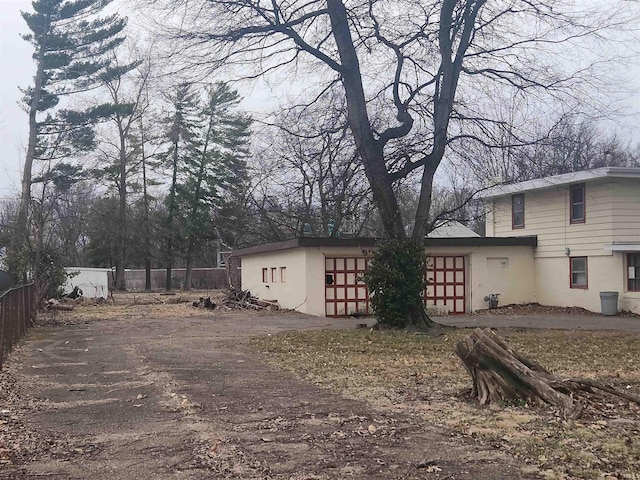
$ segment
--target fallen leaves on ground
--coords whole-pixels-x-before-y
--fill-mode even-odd
[[[296,332],[252,339],[246,344],[269,358],[271,362],[305,380],[355,399],[366,401],[377,407],[418,415],[424,420],[451,430],[454,435],[491,445],[520,459],[525,472],[536,473],[548,479],[581,479],[622,478],[640,470],[640,407],[613,397],[585,411],[582,418],[573,423],[564,421],[554,409],[528,405],[506,405],[500,412],[480,407],[466,399],[463,392],[471,386],[471,379],[452,350],[455,342],[470,330],[461,329],[436,338],[423,335],[389,331],[352,330],[348,331]],[[498,333],[524,355],[536,360],[560,376],[598,379],[635,396],[640,396],[640,335],[626,333],[544,330],[502,329]]]
[[[524,304],[513,304],[505,305],[492,309],[487,309],[475,311],[474,315],[526,316],[529,315],[569,315],[592,316],[601,316],[601,313],[588,310],[581,307],[577,307],[573,306],[569,307],[542,305],[538,303],[528,303]],[[640,318],[640,315],[632,312],[621,310],[617,316]]]
[[[0,374],[0,472],[12,469],[14,465],[24,464],[33,458],[52,458],[64,460],[81,455],[90,455],[97,451],[99,447],[92,443],[83,443],[77,440],[73,441],[67,436],[55,432],[43,431],[36,431],[28,426],[27,416],[38,410],[38,404],[37,400],[24,396],[18,388],[14,373],[4,366]]]

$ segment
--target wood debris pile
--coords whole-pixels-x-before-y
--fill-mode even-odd
[[[101,297],[89,298],[81,296],[76,298],[72,298],[65,296],[59,299],[51,298],[42,300],[41,305],[41,310],[47,311],[51,310],[64,311],[72,311],[76,305],[101,305],[107,302],[107,299]]]
[[[281,310],[277,300],[267,300],[259,299],[251,295],[250,291],[231,289],[223,298],[219,300],[217,304],[208,297],[202,297],[197,301],[192,303],[194,307],[213,310],[217,308],[236,309],[266,310],[270,311]]]
[[[217,305],[212,301],[211,301],[210,297],[200,297],[198,301],[193,302],[193,306],[198,308],[211,310],[215,309]]]
[[[61,301],[54,298],[49,298],[51,299],[46,299],[42,301],[41,309],[46,311],[47,310],[51,310],[70,311],[74,309],[75,301],[68,302],[65,298]]]

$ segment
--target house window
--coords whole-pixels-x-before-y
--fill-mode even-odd
[[[268,283],[268,269],[266,268],[262,268],[262,279],[263,283]]]
[[[286,283],[286,267],[280,267],[280,280],[282,283]]]
[[[570,187],[570,223],[572,224],[585,222],[585,184],[578,184]]]
[[[588,288],[587,260],[587,257],[570,257],[570,288],[580,288],[584,289]]]
[[[524,211],[524,194],[517,194],[512,196],[512,228],[514,229],[525,228]]]
[[[628,291],[640,292],[640,253],[628,253],[627,256],[627,275],[628,283],[627,285]]]
[[[271,281],[272,283],[276,283],[277,281],[277,269],[276,267],[272,267],[271,270]]]

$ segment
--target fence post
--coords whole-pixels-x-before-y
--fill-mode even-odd
[[[36,309],[34,283],[11,289],[0,296],[0,369],[4,360],[14,346],[27,331],[30,326]]]
[[[6,298],[4,294],[0,298],[0,370],[2,367],[5,350],[5,329],[7,322],[7,317]]]

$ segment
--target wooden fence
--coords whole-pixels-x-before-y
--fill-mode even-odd
[[[224,268],[195,268],[192,270],[191,289],[202,290],[227,289],[229,285],[228,271]],[[134,291],[141,291],[145,290],[145,270],[133,269],[125,269],[125,285],[127,290]],[[162,269],[151,269],[151,290],[164,289],[166,284],[166,270]],[[172,288],[177,290],[182,289],[185,277],[185,268],[175,268],[172,272]],[[113,275],[109,275],[109,289],[112,290],[116,287]],[[239,275],[239,269],[235,267],[232,273]]]
[[[0,296],[0,369],[2,366],[3,361],[31,325],[37,309],[35,304],[36,296],[35,284],[32,284],[10,289]]]

